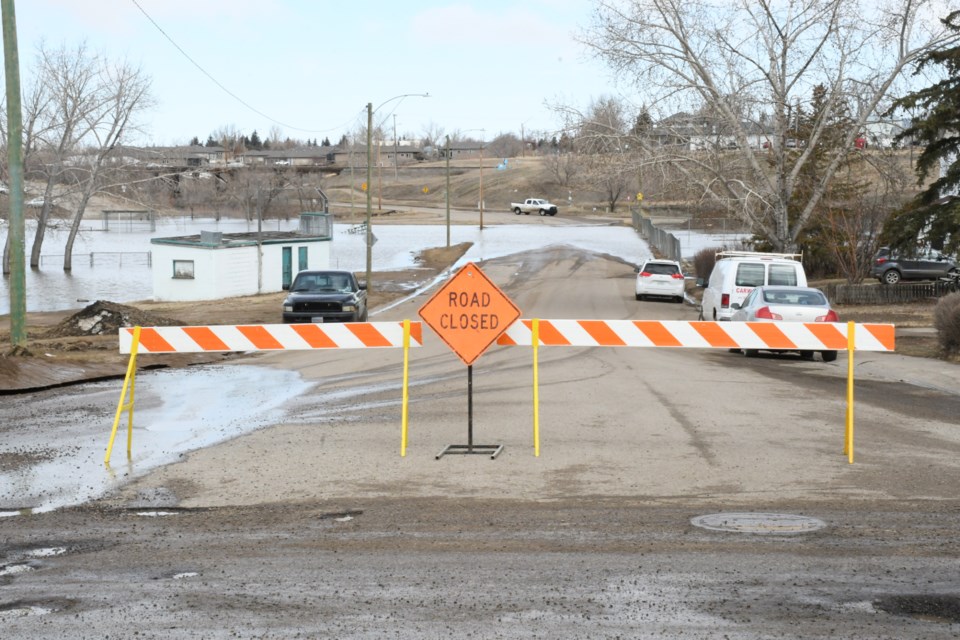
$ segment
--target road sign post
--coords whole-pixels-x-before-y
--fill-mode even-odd
[[[490,454],[493,460],[503,451],[503,445],[481,445],[473,443],[473,363],[522,314],[515,304],[473,263],[467,263],[420,308],[419,314],[424,321],[461,359],[467,365],[468,383],[468,442],[463,445],[449,445],[437,455],[437,459],[448,453],[475,454]]]

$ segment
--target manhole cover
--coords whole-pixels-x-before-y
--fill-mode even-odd
[[[720,513],[693,517],[690,522],[695,526],[711,530],[731,532],[765,534],[789,534],[804,533],[818,530],[825,527],[826,523],[816,518],[787,514],[761,513]]]

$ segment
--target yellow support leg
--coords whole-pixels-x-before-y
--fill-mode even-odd
[[[845,441],[844,452],[848,457],[849,464],[853,464],[854,460],[854,448],[853,444],[854,434],[854,362],[855,340],[855,322],[848,322],[848,343],[847,347],[848,363],[846,423],[845,432]]]
[[[533,369],[533,427],[534,453],[535,457],[539,457],[540,453],[539,432],[539,396],[538,363],[539,331],[539,319],[534,318],[532,322]]]
[[[121,415],[124,410],[128,410],[128,424],[127,455],[129,460],[132,456],[132,437],[136,363],[141,327],[137,325],[134,329],[130,357],[121,393],[104,461],[108,467]],[[129,391],[129,400],[125,402]]]
[[[401,457],[405,457],[407,444],[408,430],[408,404],[409,400],[408,387],[408,368],[410,341],[410,322],[408,319],[403,321],[403,372],[402,395],[402,418],[401,441]]]

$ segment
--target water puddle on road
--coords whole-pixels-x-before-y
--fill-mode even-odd
[[[824,528],[826,523],[816,518],[787,514],[763,513],[718,513],[695,517],[690,521],[694,526],[715,531],[758,534],[774,534],[787,535],[812,532]]]
[[[283,404],[312,387],[295,372],[258,366],[229,364],[143,371],[136,376],[132,457],[128,461],[126,453],[127,412],[122,413],[109,467],[103,462],[122,388],[122,381],[109,381],[79,385],[31,395],[28,411],[5,404],[0,408],[0,451],[10,451],[10,464],[0,466],[0,514],[7,516],[47,511],[96,499],[153,469],[176,461],[188,453],[280,422],[284,415]]]

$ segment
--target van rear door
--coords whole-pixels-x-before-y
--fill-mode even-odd
[[[766,265],[761,262],[742,262],[737,265],[734,286],[730,294],[729,305],[731,308],[733,304],[741,304],[754,287],[764,285],[766,276]]]
[[[773,286],[805,286],[806,282],[800,283],[798,277],[798,270],[796,264],[770,264],[767,284]]]

